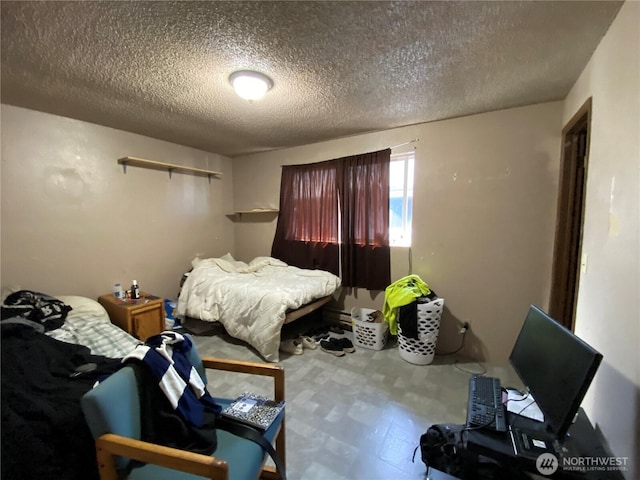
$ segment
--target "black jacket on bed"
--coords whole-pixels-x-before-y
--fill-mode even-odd
[[[90,480],[98,478],[94,442],[80,407],[80,399],[93,385],[99,377],[117,370],[121,365],[120,360],[92,355],[87,347],[61,342],[38,332],[29,326],[18,324],[1,324],[1,464],[3,480],[25,479]],[[76,367],[88,363],[97,363],[97,370],[70,378]]]

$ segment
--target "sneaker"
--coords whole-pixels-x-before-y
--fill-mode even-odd
[[[302,348],[310,349],[314,350],[317,349],[317,345],[316,341],[312,338],[308,336],[304,335],[302,335],[297,338],[297,341],[304,347]]]
[[[344,332],[344,331],[339,325],[335,324],[330,327],[330,331],[337,334],[343,334]]]
[[[350,353],[354,353],[355,352],[355,348],[353,344],[348,338],[344,337],[340,338],[334,338],[335,342],[338,345],[342,348],[344,352]]]
[[[289,340],[285,340],[281,342],[279,348],[282,352],[291,354],[296,355],[303,355],[303,348],[302,344],[298,343],[297,340],[291,339]]]
[[[321,340],[325,340],[329,338],[331,336],[327,333],[325,334],[323,334],[317,335],[313,337],[316,341],[316,342],[320,342]]]
[[[313,337],[317,342],[329,338],[329,328],[327,327],[319,327],[308,332],[307,336]]]
[[[345,355],[344,351],[340,345],[334,341],[333,337],[332,339],[326,340],[322,340],[320,343],[321,350],[327,353],[340,357]]]

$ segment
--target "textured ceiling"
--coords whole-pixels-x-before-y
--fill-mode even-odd
[[[304,144],[373,131],[564,98],[620,8],[621,1],[444,2],[303,2],[299,1],[269,2],[21,2],[1,1],[1,102],[88,121],[230,156]],[[255,69],[270,75],[275,85],[262,101],[250,103],[235,96],[227,77],[238,69]]]

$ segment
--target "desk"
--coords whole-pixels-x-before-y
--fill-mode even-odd
[[[605,448],[591,424],[584,410],[580,408],[577,419],[570,428],[565,442],[559,446],[557,458],[558,466],[555,473],[542,476],[536,465],[536,459],[544,450],[535,451],[529,456],[516,456],[513,448],[510,432],[496,432],[483,429],[466,431],[465,436],[465,445],[467,453],[476,458],[480,455],[497,461],[506,468],[510,468],[538,475],[542,478],[563,479],[582,479],[615,480],[624,479],[621,470],[622,466],[605,467],[592,464],[585,469],[584,465],[596,458],[608,461],[615,458]],[[509,423],[514,429],[526,432],[533,432],[544,436],[544,424],[510,413],[508,417]]]

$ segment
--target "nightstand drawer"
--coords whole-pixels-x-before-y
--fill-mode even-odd
[[[98,301],[108,312],[111,322],[123,329],[140,340],[144,341],[149,337],[161,333],[165,328],[165,320],[164,303],[161,298],[154,296],[145,297],[148,294],[143,294],[140,299],[134,303],[124,302],[116,298],[111,294],[99,296]]]

